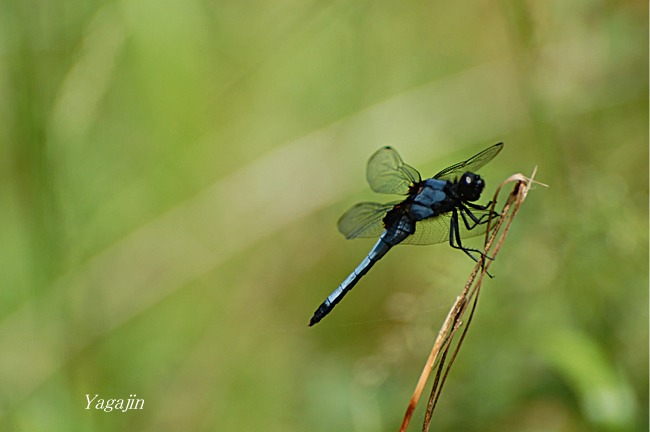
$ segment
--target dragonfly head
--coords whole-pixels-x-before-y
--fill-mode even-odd
[[[460,198],[464,201],[475,201],[479,199],[482,192],[485,186],[485,183],[482,178],[478,175],[470,172],[465,172],[460,178],[458,185],[458,191]]]

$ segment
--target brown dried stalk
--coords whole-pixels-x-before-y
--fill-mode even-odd
[[[487,260],[481,257],[472,272],[463,290],[452,306],[438,334],[433,347],[406,411],[401,427],[399,432],[405,432],[426,383],[433,368],[437,365],[437,369],[423,424],[423,431],[428,431],[432,416],[446,378],[459,350],[471,322],[483,280],[490,266],[503,244],[511,223],[525,199],[533,183],[541,184],[533,180],[536,172],[536,167],[529,179],[519,173],[511,176],[500,184],[495,193],[492,202],[491,211],[494,211],[498,195],[506,184],[514,182],[514,187],[501,211],[500,216],[494,227],[490,226],[492,220],[488,221],[488,226],[484,248],[484,254],[492,258]],[[472,307],[464,329],[447,365],[445,364],[454,336],[463,323],[462,319],[470,302]]]

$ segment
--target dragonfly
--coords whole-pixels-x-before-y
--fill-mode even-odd
[[[339,232],[348,239],[361,238],[379,238],[367,256],[343,282],[337,287],[317,309],[310,320],[309,326],[313,326],[324,318],[376,263],[394,246],[401,244],[413,244],[420,245],[441,243],[448,241],[451,247],[462,251],[475,261],[479,261],[474,254],[487,258],[480,250],[464,247],[461,239],[477,236],[485,233],[487,224],[491,217],[498,216],[488,210],[491,203],[480,205],[476,203],[485,187],[485,182],[476,172],[495,157],[503,149],[503,143],[497,143],[466,160],[447,167],[430,178],[422,180],[419,171],[403,162],[397,151],[391,147],[384,147],[375,152],[368,161],[366,177],[371,189],[376,193],[406,195],[404,200],[384,204],[373,202],[362,202],[355,205],[343,214],[337,224]]]

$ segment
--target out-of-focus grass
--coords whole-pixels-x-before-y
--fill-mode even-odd
[[[502,154],[483,170],[490,189],[509,174],[539,166],[538,179],[551,187],[532,191],[487,282],[472,329],[444,391],[435,421],[441,430],[647,431],[648,427],[648,165],[647,5],[628,2],[476,2],[471,5],[422,2],[289,2],[252,5],[244,2],[151,1],[54,3],[11,0],[0,5],[0,175],[0,430],[340,430],[361,431],[396,430],[436,330],[472,264],[446,246],[396,248],[375,268],[335,312],[312,330],[306,326],[312,311],[366,254],[371,243],[344,241],[335,230],[337,216],[358,199],[377,199],[364,183],[365,161],[378,146],[390,144],[426,176],[499,140],[507,144]],[[87,394],[123,399],[134,393],[146,400],[144,411],[121,413],[85,410]]]

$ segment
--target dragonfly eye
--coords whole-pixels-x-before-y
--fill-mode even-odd
[[[462,199],[466,201],[475,201],[479,199],[482,192],[485,186],[484,182],[479,175],[470,172],[466,172],[461,176],[458,188],[459,194]]]

